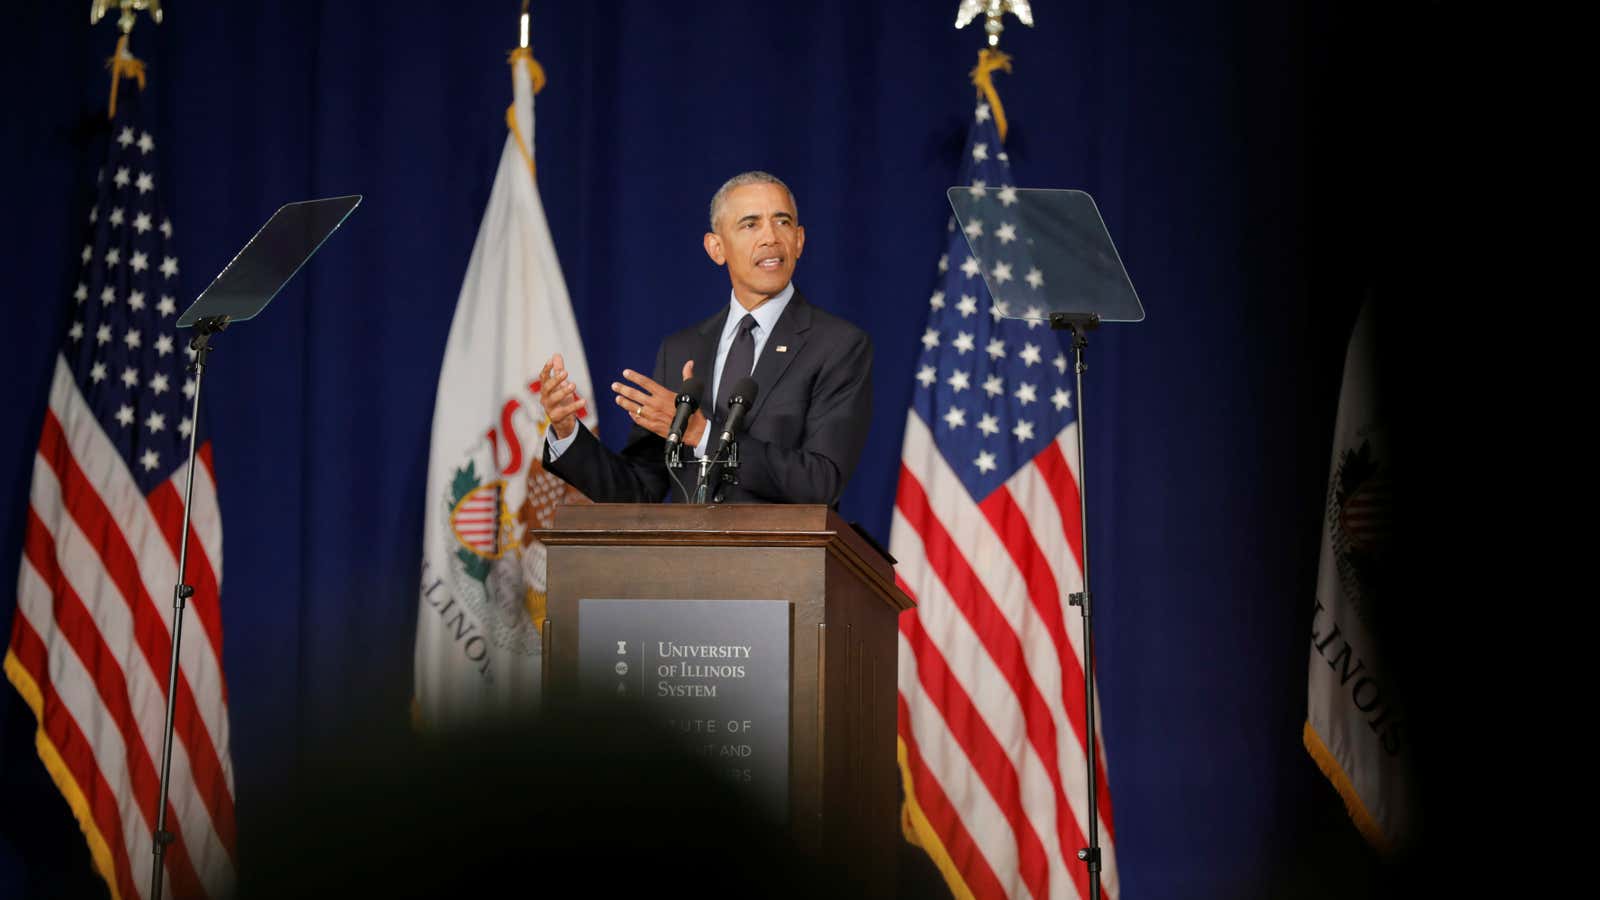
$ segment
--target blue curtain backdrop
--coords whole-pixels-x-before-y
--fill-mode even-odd
[[[1372,861],[1299,743],[1318,532],[1344,342],[1364,290],[1380,288],[1381,254],[1406,236],[1359,237],[1370,187],[1401,178],[1378,155],[1407,166],[1405,108],[1425,67],[1403,44],[1427,12],[1344,3],[1036,3],[1036,29],[1008,20],[1003,42],[1016,71],[996,78],[1012,126],[1007,150],[1024,186],[1085,188],[1095,196],[1149,313],[1145,324],[1102,328],[1090,344],[1086,404],[1098,667],[1124,897],[1261,897],[1293,884],[1365,892]],[[257,809],[291,778],[306,747],[354,718],[407,717],[429,423],[446,331],[503,139],[517,2],[173,3],[159,28],[142,15],[131,48],[145,61],[186,299],[192,298],[278,205],[292,200],[360,192],[366,202],[261,318],[220,337],[205,383],[225,525],[224,629],[242,853],[249,853]],[[727,175],[754,167],[776,172],[794,187],[809,242],[796,281],[812,300],[863,325],[876,341],[875,422],[842,510],[885,543],[915,356],[948,213],[945,198],[975,96],[968,79],[982,35],[952,30],[955,2],[534,3],[533,47],[550,80],[536,102],[539,183],[598,386],[626,367],[650,367],[659,338],[727,302],[727,278],[699,249],[708,197]],[[88,28],[82,3],[23,3],[0,65],[6,127],[0,146],[5,322],[0,375],[8,396],[0,441],[0,620],[9,626],[32,459],[87,199],[85,169],[106,99],[113,27]],[[31,750],[32,718],[7,686],[0,758],[0,895],[48,896],[94,885],[81,838]],[[602,401],[601,436],[617,445],[628,424]]]

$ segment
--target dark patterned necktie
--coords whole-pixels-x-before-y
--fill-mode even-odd
[[[752,332],[757,323],[753,315],[747,313],[739,323],[738,329],[724,363],[715,398],[715,413],[713,421],[719,428],[728,416],[727,402],[732,393],[734,385],[742,378],[750,375],[754,365],[754,340]]]

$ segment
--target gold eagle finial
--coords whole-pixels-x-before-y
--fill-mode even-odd
[[[148,11],[155,22],[160,25],[162,18],[161,0],[91,0],[90,22],[92,26],[105,17],[110,7],[115,6],[121,7],[118,25],[123,34],[129,34],[135,23],[137,11]]]
[[[1032,27],[1033,23],[1031,8],[1029,0],[961,0],[954,28],[960,29],[971,23],[980,12],[986,14],[985,30],[987,34],[987,43],[989,47],[996,47],[1001,33],[1004,27],[1001,17],[1007,12],[1013,13],[1024,25]]]

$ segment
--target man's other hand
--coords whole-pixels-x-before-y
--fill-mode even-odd
[[[668,432],[676,411],[676,392],[633,370],[624,370],[622,374],[629,384],[614,381],[611,386],[618,406],[625,410],[636,424],[664,438],[668,436]],[[706,419],[697,412],[686,427],[682,443],[694,447],[706,425]],[[683,366],[682,378],[686,381],[693,373],[693,360]]]

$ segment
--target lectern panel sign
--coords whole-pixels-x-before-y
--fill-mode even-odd
[[[636,702],[720,774],[748,788],[752,796],[779,820],[787,818],[789,760],[791,603],[771,600],[654,600],[585,598],[579,601],[579,682],[586,702]]]

